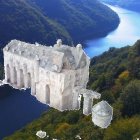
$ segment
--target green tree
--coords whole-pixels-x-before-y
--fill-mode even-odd
[[[136,116],[138,117],[135,117],[127,119],[122,119],[115,122],[105,131],[104,138],[103,140],[132,140],[138,138],[138,134],[140,134],[140,116]]]
[[[140,54],[140,40],[136,40],[138,41],[134,44],[134,48],[135,50],[137,55],[139,56]]]
[[[113,104],[112,108],[113,106],[113,120],[119,120],[122,116],[122,110],[123,106],[122,101],[118,100]]]
[[[123,71],[118,77],[116,81],[116,85],[117,84],[121,83],[119,84],[124,85],[127,83],[128,83],[129,77],[129,71],[127,70],[125,71]]]
[[[140,81],[138,80],[133,80],[135,81],[131,81],[126,87],[121,95],[121,99],[123,104],[123,114],[126,115],[130,116],[140,113]]]
[[[65,133],[65,131],[71,127],[68,123],[62,123],[58,125],[57,128],[54,133],[57,135],[63,135],[61,134]]]
[[[140,79],[140,57],[137,57],[131,60],[130,61],[128,67],[128,68],[130,72],[131,77],[138,79]]]
[[[109,101],[107,102],[111,104],[115,102],[115,99],[112,92],[108,90],[107,90],[103,92],[101,97],[103,101],[104,100],[105,100]]]

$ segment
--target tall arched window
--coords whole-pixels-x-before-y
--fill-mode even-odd
[[[10,67],[8,63],[6,66],[6,74],[7,78],[6,79],[9,84],[10,82],[10,76],[11,78],[10,73]]]
[[[49,104],[50,104],[50,89],[49,85],[46,85],[45,89],[45,93],[46,103]]]
[[[24,70],[20,69],[20,84],[23,89],[24,86],[24,76],[23,71]]]
[[[31,73],[27,73],[27,78],[28,86],[30,89],[31,85]]]
[[[13,68],[14,80],[14,84],[17,84],[17,72],[15,67]]]

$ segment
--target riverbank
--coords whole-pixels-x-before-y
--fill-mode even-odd
[[[97,56],[101,54],[105,51],[106,51],[111,47],[115,47],[120,48],[129,45],[133,45],[140,37],[140,29],[139,31],[140,24],[140,20],[137,19],[140,19],[140,13],[135,12],[133,11],[127,10],[122,8],[109,5],[108,6],[118,14],[120,18],[120,23],[118,27],[113,31],[108,34],[107,36],[90,40],[85,41],[84,43],[86,47],[84,49],[88,56],[92,58],[92,57]]]

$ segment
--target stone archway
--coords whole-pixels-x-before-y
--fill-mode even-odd
[[[14,82],[13,80],[14,83],[13,84],[17,85],[17,71],[15,67],[13,68],[13,72]]]
[[[50,89],[49,85],[46,85],[45,88],[45,95],[46,103],[49,104],[50,104]]]
[[[29,71],[27,74],[27,82],[28,88],[31,88],[31,79],[32,81],[31,77],[31,73]]]
[[[10,83],[11,79],[9,78],[11,78],[10,73],[10,67],[8,63],[6,66],[6,76],[8,77],[5,77],[7,82]]]
[[[20,82],[20,87],[23,88],[24,86],[24,77],[23,70],[21,69],[19,70],[20,74],[20,80],[19,78]]]

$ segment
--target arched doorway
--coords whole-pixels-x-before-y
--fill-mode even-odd
[[[15,66],[13,69],[14,79],[13,83],[14,82],[13,84],[17,84],[17,72]]]
[[[7,75],[6,80],[9,84],[10,82],[10,68],[9,64],[7,64],[6,69],[6,77]]]
[[[27,83],[29,89],[31,86],[31,74],[29,73],[27,73]]]
[[[24,76],[23,71],[24,70],[20,69],[20,77],[19,81],[20,79],[20,85],[22,89],[24,86]]]
[[[46,103],[49,104],[50,104],[50,90],[49,85],[46,85],[45,88],[45,95]]]

